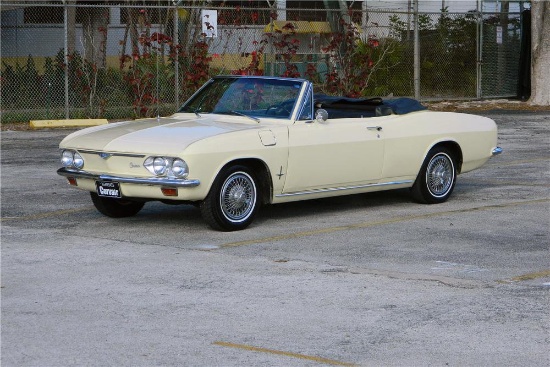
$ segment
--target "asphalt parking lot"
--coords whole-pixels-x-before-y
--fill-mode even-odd
[[[72,130],[3,131],[1,156],[2,334],[1,366],[325,366],[549,366],[550,330],[550,113],[488,112],[499,126],[499,144],[505,151],[481,169],[459,176],[453,198],[441,205],[413,204],[406,190],[285,204],[265,208],[248,230],[225,234],[209,230],[195,207],[148,203],[137,216],[125,219],[108,219],[95,211],[87,194],[69,187],[55,171],[58,167],[58,142]]]

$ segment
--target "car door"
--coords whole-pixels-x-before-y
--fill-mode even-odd
[[[350,187],[378,182],[381,176],[384,156],[384,144],[383,131],[375,123],[376,118],[353,118],[351,119],[336,119],[320,122],[316,120],[312,122],[300,121],[289,127],[289,151],[287,175],[283,192],[289,193],[323,189],[333,189]]]

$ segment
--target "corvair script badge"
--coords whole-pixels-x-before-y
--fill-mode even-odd
[[[114,188],[99,187],[99,193],[104,196],[117,197],[119,197],[119,190],[118,190]],[[104,183],[104,187],[108,185]]]

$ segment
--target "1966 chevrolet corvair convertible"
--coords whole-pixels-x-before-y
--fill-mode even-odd
[[[72,186],[90,192],[92,201],[99,212],[110,217],[123,217],[136,215],[147,201],[156,200],[168,203],[184,203],[198,205],[205,221],[215,229],[228,231],[244,229],[251,223],[261,205],[409,187],[414,200],[423,203],[441,203],[449,198],[455,185],[457,175],[481,167],[488,159],[502,151],[497,145],[497,126],[491,119],[473,115],[428,111],[416,101],[404,98],[385,100],[379,98],[355,99],[314,95],[312,83],[306,80],[272,77],[255,77],[222,76],[211,79],[188,100],[177,113],[169,117],[116,123],[81,130],[69,135],[60,143],[62,167],[58,171]]]

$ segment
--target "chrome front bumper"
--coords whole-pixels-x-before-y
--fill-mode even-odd
[[[170,179],[172,178],[148,178],[128,177],[124,177],[101,174],[94,174],[84,171],[78,171],[65,168],[60,168],[57,172],[60,176],[69,177],[95,180],[108,181],[113,181],[121,183],[138,184],[140,185],[155,186],[184,187],[195,187],[200,185],[200,181],[198,180]]]

